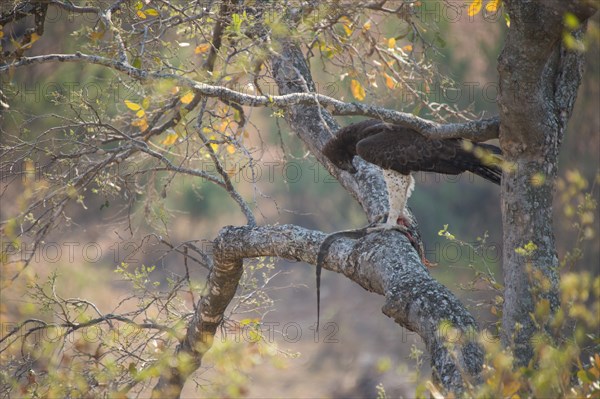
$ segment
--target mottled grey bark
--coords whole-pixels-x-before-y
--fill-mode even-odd
[[[558,262],[552,225],[553,184],[557,173],[557,157],[581,79],[584,54],[567,50],[562,39],[564,14],[571,11],[583,22],[596,11],[586,1],[546,0],[528,1],[504,0],[511,21],[504,48],[500,56],[498,66],[500,82],[499,106],[501,122],[500,141],[506,160],[517,166],[513,172],[504,174],[502,185],[502,201],[504,254],[503,259],[505,294],[502,325],[504,345],[513,347],[517,365],[527,365],[533,353],[531,340],[536,329],[531,316],[538,301],[547,299],[553,311],[559,306],[558,283]],[[531,242],[538,247],[532,254],[522,255],[514,251]],[[550,283],[547,290],[543,290],[539,275]]]

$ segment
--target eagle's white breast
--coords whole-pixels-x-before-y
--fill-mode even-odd
[[[407,202],[413,191],[415,182],[413,177],[410,175],[405,175],[395,171],[394,170],[384,169],[383,174],[386,184],[388,193],[389,209],[387,224],[396,224],[398,217],[408,218],[408,216],[405,212]]]

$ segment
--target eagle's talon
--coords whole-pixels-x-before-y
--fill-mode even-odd
[[[410,234],[406,226],[386,223],[376,223],[369,226],[366,230],[368,234],[372,233],[392,230],[396,230],[406,235],[406,234]]]

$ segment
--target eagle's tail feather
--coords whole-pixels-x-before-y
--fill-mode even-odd
[[[499,185],[501,181],[502,171],[498,166],[493,165],[489,165],[489,166],[481,164],[476,167],[472,172],[485,179],[491,182]]]

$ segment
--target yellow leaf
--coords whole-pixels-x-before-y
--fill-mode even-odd
[[[396,45],[396,40],[395,38],[392,38],[388,39],[388,48],[390,49],[394,49]]]
[[[357,80],[353,79],[351,82],[351,91],[355,99],[361,101],[365,99],[366,95],[365,91],[361,84]]]
[[[146,118],[141,118],[143,119],[135,120],[130,124],[133,126],[137,126],[142,132],[149,128]]]
[[[507,384],[504,384],[503,391],[503,397],[510,397],[518,391],[520,387],[520,382],[518,381],[513,381]]]
[[[364,23],[362,29],[365,31],[369,31],[371,28],[371,21],[368,21]]]
[[[194,95],[193,92],[188,92],[188,93],[181,97],[180,99],[183,104],[188,104],[194,99]]]
[[[149,8],[145,10],[145,14],[147,15],[154,16],[158,16],[160,15],[158,11],[157,10],[152,8]]]
[[[406,52],[411,52],[413,50],[413,46],[410,44],[406,45],[401,48]]]
[[[385,79],[385,83],[388,88],[390,89],[394,89],[396,86],[396,81],[390,76],[386,73],[384,72],[383,74]]]
[[[219,145],[215,143],[211,143],[210,145],[212,149],[214,152],[218,152],[219,148]],[[216,138],[214,135],[213,135],[211,135],[209,139],[212,141],[217,139]]]
[[[106,31],[100,31],[96,32],[92,32],[90,35],[90,38],[93,40],[98,40],[102,38],[104,36],[105,32]]]
[[[229,124],[229,121],[227,120],[223,120],[219,125],[216,130],[217,130],[222,133],[226,130]]]
[[[33,34],[32,32],[30,43],[31,44],[35,42],[40,39],[41,36],[34,32]]]
[[[230,154],[234,154],[236,150],[235,146],[231,144],[230,143],[227,147],[227,152]]]
[[[198,45],[195,49],[195,54],[201,54],[207,52],[211,47],[212,46],[208,43]]]
[[[347,25],[343,25],[344,30],[347,36],[351,36],[353,32],[352,28]]]
[[[141,109],[142,108],[139,104],[132,102],[128,100],[124,100],[124,102],[127,107],[128,108],[133,111],[137,111]]]
[[[177,133],[169,133],[161,143],[162,144],[166,146],[170,146],[174,144],[176,141],[178,137]]]
[[[145,19],[147,18],[145,13],[143,11],[139,10],[138,9],[137,14],[140,19]]]
[[[487,3],[486,7],[486,11],[490,13],[494,13],[498,10],[501,0],[491,0]]]
[[[145,111],[142,109],[141,109],[136,112],[136,116],[139,118],[141,118],[145,115]]]
[[[483,0],[472,0],[471,4],[468,7],[467,14],[470,16],[474,16],[478,14],[481,11]]]

